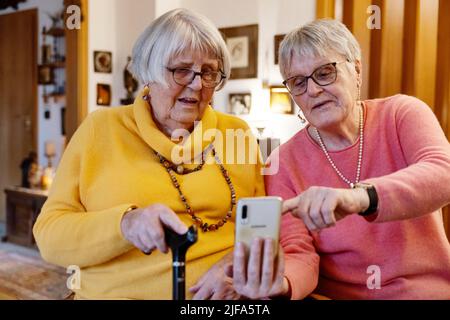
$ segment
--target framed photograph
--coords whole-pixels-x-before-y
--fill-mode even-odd
[[[251,104],[251,93],[230,93],[229,96],[228,113],[236,115],[250,114]]]
[[[285,87],[281,86],[270,86],[270,107],[271,111],[275,113],[288,114],[294,114],[294,103],[288,91]]]
[[[279,35],[275,35],[274,38],[274,64],[277,65],[278,65],[279,50],[281,41],[283,40],[286,35],[287,34],[281,34]]]
[[[104,73],[111,73],[112,71],[112,53],[107,51],[94,51],[94,68],[95,72]]]
[[[108,84],[97,84],[97,105],[104,106],[110,106],[111,102],[111,86]]]
[[[236,79],[255,78],[257,77],[258,37],[258,24],[250,25],[234,27],[224,28],[219,29],[225,40],[231,56],[231,79]]]

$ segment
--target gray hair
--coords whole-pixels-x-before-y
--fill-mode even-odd
[[[132,51],[132,59],[129,69],[133,76],[141,82],[145,84],[155,82],[168,85],[166,75],[166,68],[171,59],[186,51],[199,51],[206,54],[211,54],[219,60],[219,67],[226,77],[217,90],[223,87],[230,75],[230,59],[227,47],[220,33],[213,23],[205,17],[201,15],[183,8],[170,11],[159,17],[150,24],[137,40]]]
[[[320,19],[309,23],[290,32],[280,44],[279,55],[279,65],[282,76],[286,79],[293,55],[302,56],[324,57],[330,54],[330,52],[334,52],[345,57],[349,62],[361,61],[361,51],[360,46],[356,39],[343,23],[336,20],[328,19]]]

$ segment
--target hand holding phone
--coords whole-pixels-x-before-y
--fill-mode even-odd
[[[284,275],[284,258],[283,251],[279,249],[279,241],[282,199],[278,197],[261,197],[259,198],[243,198],[239,200],[237,208],[235,241],[237,245],[235,246],[233,264],[233,286],[238,294],[251,299],[257,299],[274,296],[285,295],[289,295],[289,284]],[[259,238],[258,242],[253,239]]]

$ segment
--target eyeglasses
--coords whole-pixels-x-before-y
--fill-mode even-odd
[[[184,86],[189,85],[194,79],[198,74],[202,80],[202,86],[208,88],[213,88],[219,85],[226,77],[222,72],[218,71],[210,71],[196,72],[190,69],[184,68],[166,68],[171,72],[173,76],[173,80],[179,85]]]
[[[322,86],[326,86],[331,84],[335,82],[337,78],[337,71],[336,64],[347,62],[347,61],[335,62],[326,64],[319,67],[313,71],[311,75],[307,76],[294,76],[287,79],[283,82],[283,84],[293,96],[298,96],[303,94],[307,91],[308,81],[310,78],[318,85]]]

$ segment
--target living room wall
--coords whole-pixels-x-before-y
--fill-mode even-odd
[[[120,99],[126,97],[122,79],[127,55],[131,54],[132,46],[139,35],[151,21],[169,10],[179,7],[189,8],[207,16],[220,28],[252,24],[258,24],[259,28],[258,63],[258,77],[251,79],[230,80],[225,87],[215,95],[214,102],[215,108],[221,111],[226,111],[228,103],[228,97],[229,93],[246,92],[252,92],[252,110],[250,115],[242,117],[254,128],[262,125],[266,127],[266,134],[276,136],[284,142],[299,130],[302,126],[295,115],[272,114],[268,112],[269,108],[269,92],[266,85],[281,85],[282,80],[278,70],[278,66],[274,64],[274,35],[283,34],[298,26],[314,19],[315,15],[315,0],[298,1],[294,0],[248,0],[244,1],[234,0],[227,1],[211,0],[135,0],[131,3],[125,0],[96,0],[89,3],[89,112],[99,108],[96,104],[96,83],[110,83],[112,90],[112,106],[120,106]],[[93,73],[93,53],[96,50],[112,51],[113,67],[113,73],[108,74]]]

